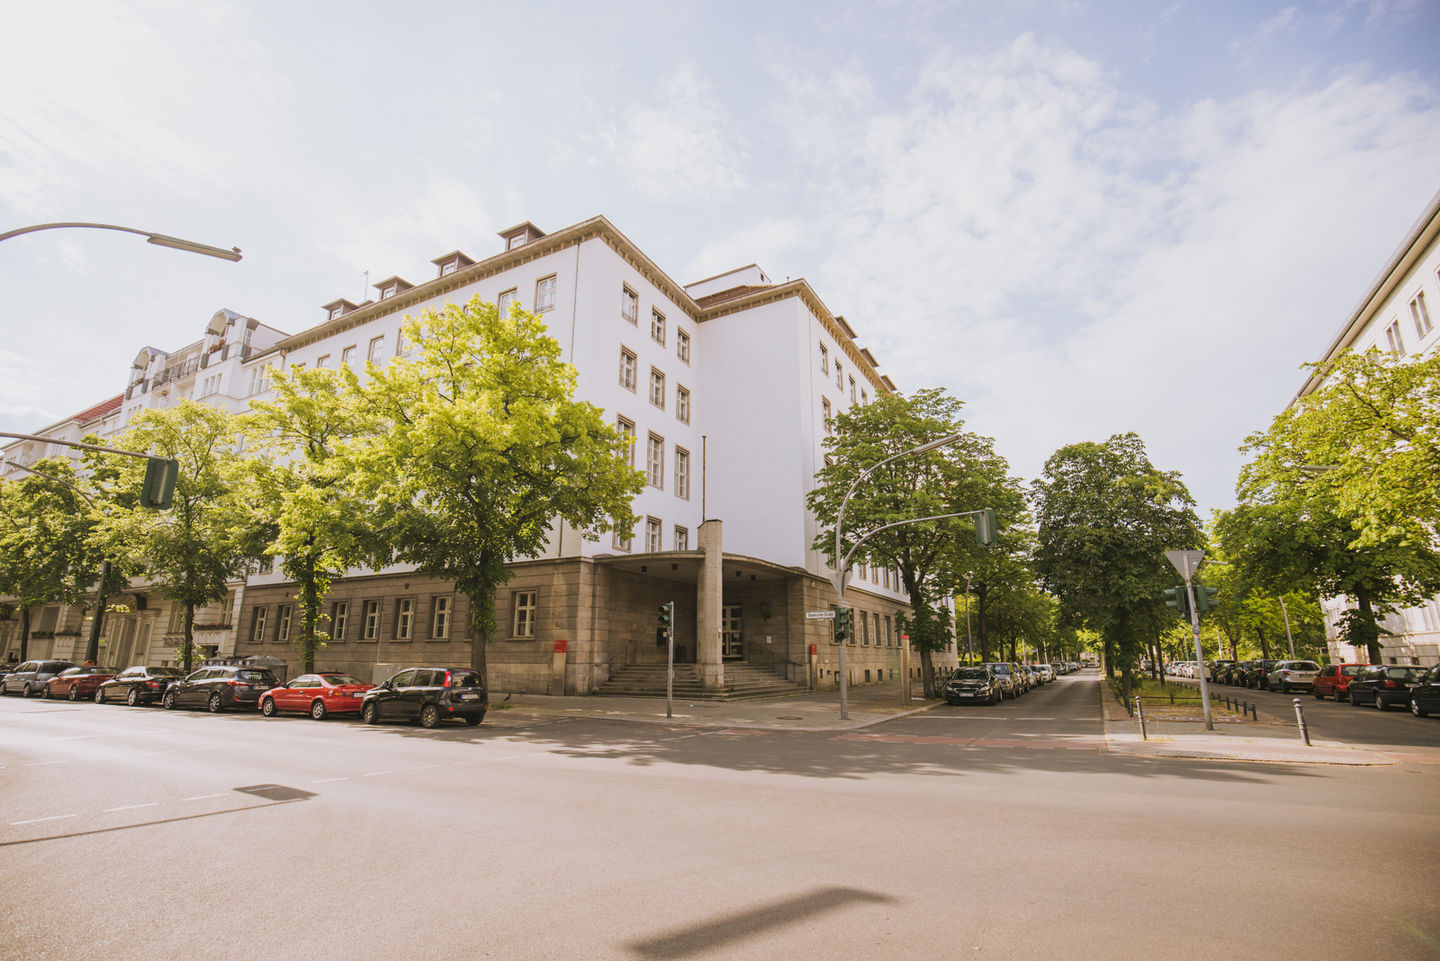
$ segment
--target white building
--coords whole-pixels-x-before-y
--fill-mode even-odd
[[[1440,193],[1435,195],[1321,356],[1321,364],[1351,350],[1363,351],[1376,348],[1404,356],[1430,354],[1440,343],[1432,311],[1440,308]],[[1383,620],[1382,657],[1389,664],[1440,664],[1440,598],[1433,598],[1425,604],[1392,613]],[[1366,662],[1367,651],[1339,641],[1339,619],[1352,603],[1344,596],[1322,600],[1329,653],[1333,660]],[[1312,375],[1298,392],[1295,401],[1322,387],[1324,380]]]
[[[270,370],[386,362],[409,349],[400,334],[402,322],[428,308],[480,298],[539,312],[578,374],[577,398],[598,405],[634,438],[634,459],[649,481],[632,508],[642,521],[630,537],[589,541],[558,525],[543,555],[512,564],[514,576],[496,597],[498,629],[487,654],[494,689],[584,693],[632,666],[661,663],[666,652],[656,641],[658,606],[677,602],[676,647],[707,688],[725,685],[725,668],[747,663],[801,684],[833,684],[838,666],[827,623],[804,617],[833,599],[825,556],[811,547],[819,528],[804,503],[821,465],[828,417],[894,389],[843,317],[832,314],[804,279],[775,284],[755,264],[682,287],[601,216],[549,234],[527,222],[501,232],[503,250],[479,262],[456,250],[433,259],[434,276],[416,284],[394,275],[374,284],[378,296],[361,304],[334,299],[318,325],[291,336],[225,309],[213,316],[201,341],[168,354],[146,347],[134,362],[121,409],[105,425],[116,432],[138,411],[189,397],[237,410],[268,393]],[[354,572],[329,593],[332,638],[316,664],[371,678],[417,660],[469,663],[466,601],[449,586],[398,567]],[[205,644],[215,654],[264,654],[299,662],[292,643],[293,595],[273,570],[237,584],[231,607],[217,606]],[[852,684],[894,679],[900,670],[899,616],[909,611],[895,573],[860,568],[846,593],[857,610],[853,655],[847,657]],[[155,612],[156,633],[172,639]]]

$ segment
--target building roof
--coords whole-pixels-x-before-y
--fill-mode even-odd
[[[116,411],[123,405],[123,393],[98,403],[76,414],[69,419],[79,424],[86,424],[100,419]]]

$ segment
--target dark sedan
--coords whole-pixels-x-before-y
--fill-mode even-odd
[[[1000,689],[1001,697],[1017,698],[1023,691],[1013,665],[1007,662],[989,662],[981,666],[989,669],[996,678]]]
[[[1432,713],[1440,713],[1440,666],[1435,666],[1430,668],[1410,686],[1410,705],[1412,713],[1419,717],[1425,717]]]
[[[992,671],[985,667],[964,666],[957,669],[945,686],[943,692],[947,704],[954,705],[969,701],[976,701],[988,704],[1000,703],[1002,697],[1000,683]]]
[[[140,706],[160,700],[169,684],[184,677],[182,672],[175,668],[138,665],[128,668],[101,684],[95,690],[95,701],[99,703],[122,701],[131,706]]]
[[[433,728],[446,719],[462,719],[471,727],[482,722],[488,708],[488,697],[481,674],[470,668],[416,668],[404,670],[364,693],[360,715],[366,724],[375,724],[382,720],[399,720],[416,721],[426,728]]]
[[[1383,711],[1392,706],[1409,703],[1411,686],[1417,682],[1426,669],[1417,666],[1378,665],[1365,668],[1351,680],[1348,689],[1351,705],[1370,704]]]
[[[168,686],[162,696],[161,705],[167,709],[190,706],[205,707],[213,713],[236,708],[252,710],[256,708],[263,693],[276,686],[276,679],[269,670],[238,666],[211,666],[200,669]]]

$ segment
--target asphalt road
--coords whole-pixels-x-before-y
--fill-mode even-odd
[[[856,732],[815,734],[699,729],[575,718],[439,730],[0,698],[0,888],[5,894],[0,956],[8,959],[301,958],[709,959],[1032,958],[1435,958],[1440,951],[1435,840],[1440,830],[1440,763],[1364,768],[1131,758],[1104,752],[1094,676],[1072,677],[998,707],[945,707]]]

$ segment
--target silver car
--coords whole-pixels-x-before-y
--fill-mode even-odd
[[[1314,661],[1303,660],[1279,661],[1266,676],[1265,683],[1268,690],[1289,693],[1292,689],[1309,691],[1313,690],[1315,678],[1321,667]]]

